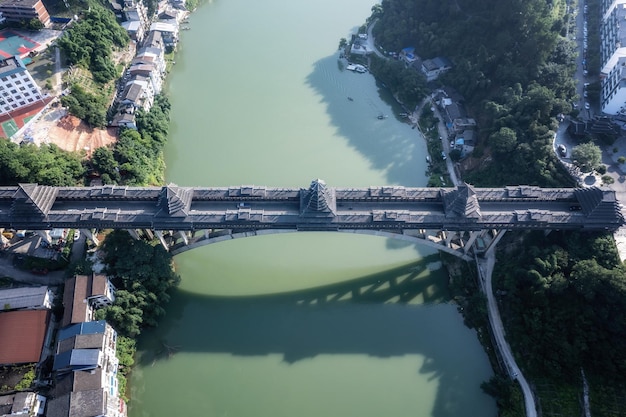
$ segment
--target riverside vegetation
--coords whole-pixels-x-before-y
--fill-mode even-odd
[[[565,36],[573,25],[564,0],[546,1],[489,0],[478,3],[465,0],[442,2],[427,0],[385,0],[373,7],[370,21],[377,19],[373,34],[382,50],[397,51],[407,46],[415,46],[418,54],[424,57],[442,55],[450,57],[455,66],[435,84],[456,87],[466,98],[466,105],[480,125],[480,142],[470,159],[470,166],[478,167],[465,173],[465,180],[478,186],[502,186],[512,184],[529,184],[547,187],[572,186],[574,182],[558,162],[552,148],[552,139],[558,126],[556,115],[563,114],[578,116],[571,104],[576,98],[575,70],[576,44]],[[617,255],[614,241],[610,235],[590,235],[570,232],[552,232],[547,237],[540,233],[508,233],[500,245],[494,279],[508,335],[519,362],[530,377],[543,412],[552,415],[581,415],[582,369],[591,383],[591,415],[618,416],[626,414],[624,407],[626,323],[626,272]],[[468,325],[477,326],[481,335],[488,329],[483,297],[470,294],[477,290],[470,273],[453,279]],[[524,416],[520,391],[502,372],[484,385],[485,391],[495,396],[503,416]],[[590,45],[587,59],[591,66],[599,61],[599,47]],[[599,136],[585,138],[581,143],[610,142],[615,138]],[[599,0],[588,0],[589,16],[598,14]],[[406,102],[418,102],[424,92],[415,90],[415,97]],[[490,340],[481,337],[490,353]],[[589,31],[595,33],[600,30],[594,23]],[[597,94],[599,82],[589,88]],[[376,76],[377,66],[370,67]]]

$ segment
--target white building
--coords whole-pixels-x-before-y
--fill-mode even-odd
[[[626,0],[603,0],[601,8],[602,20],[600,31],[601,75],[601,109],[603,113],[615,115],[625,110],[626,102],[626,87],[624,66],[626,62]]]
[[[29,287],[13,288],[0,290],[0,310],[10,310],[25,309],[29,310],[44,309],[50,309],[52,306],[53,295],[51,290],[46,286],[40,286],[36,287]]]
[[[32,104],[45,98],[24,64],[19,57],[15,56],[0,61],[0,113],[9,113],[18,109]]]

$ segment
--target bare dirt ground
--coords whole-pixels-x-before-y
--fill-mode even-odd
[[[48,127],[47,136],[47,143],[53,143],[62,149],[69,151],[84,151],[89,156],[96,149],[116,142],[116,129],[112,128],[104,129],[94,129],[89,127],[82,121],[74,116],[67,114],[57,121],[57,123]]]
[[[106,129],[96,129],[90,128],[87,124],[76,117],[67,113],[65,109],[58,107],[47,110],[45,114],[41,116],[37,122],[28,129],[25,134],[31,137],[35,143],[40,144],[47,143],[56,145],[63,150],[79,152],[82,151],[89,157],[96,148],[112,144],[116,142],[116,129],[112,128]]]

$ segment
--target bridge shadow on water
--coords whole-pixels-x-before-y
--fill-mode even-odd
[[[467,387],[467,375],[485,374],[484,362],[475,359],[481,349],[478,343],[467,344],[468,337],[474,337],[473,332],[464,326],[455,306],[448,303],[449,297],[443,272],[428,273],[427,267],[436,267],[437,256],[433,255],[427,262],[419,262],[345,282],[312,289],[272,295],[237,297],[221,297],[178,291],[174,296],[166,319],[160,327],[147,333],[141,348],[140,364],[146,366],[169,359],[180,353],[225,353],[235,356],[254,356],[281,353],[285,362],[291,364],[320,355],[360,354],[380,358],[401,357],[407,355],[420,355],[425,358],[417,371],[439,381],[436,403],[432,415],[436,417],[450,417],[463,415],[463,410],[470,406],[479,392],[478,387]],[[424,304],[407,305],[416,302]]]
[[[385,172],[388,184],[401,184],[407,186],[425,186],[425,158],[427,150],[425,142],[417,129],[412,129],[407,120],[396,116],[406,111],[394,99],[388,90],[374,80],[372,74],[360,74],[344,69],[347,61],[338,59],[337,53],[316,62],[313,72],[306,79],[307,84],[321,96],[321,101],[325,104],[332,123],[337,129],[337,133],[347,139],[349,145],[370,161],[372,169]],[[340,73],[334,70],[339,65]],[[379,116],[385,117],[380,121]]]

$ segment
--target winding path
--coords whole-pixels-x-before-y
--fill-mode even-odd
[[[493,294],[492,281],[491,279],[495,262],[495,255],[493,251],[489,251],[485,254],[485,258],[476,258],[476,260],[482,288],[487,297],[489,319],[497,347],[506,366],[510,377],[517,380],[523,392],[526,412],[526,417],[537,417],[536,405],[532,391],[527,381],[521,372],[515,361],[509,345],[505,338],[505,333],[495,298]]]

